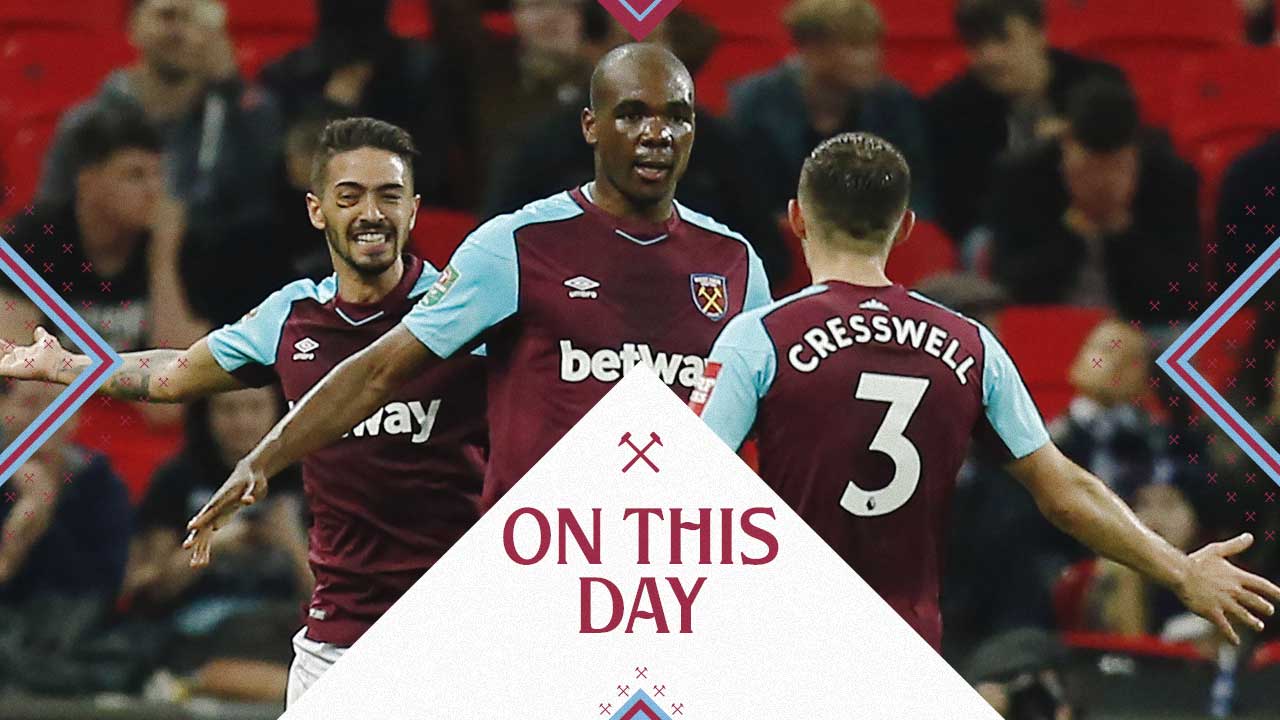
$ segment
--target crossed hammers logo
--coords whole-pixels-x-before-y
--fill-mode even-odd
[[[644,454],[654,445],[663,446],[663,444],[657,432],[650,432],[651,440],[642,448],[638,448],[635,444],[631,442],[631,433],[628,431],[623,434],[618,445],[620,447],[625,444],[629,446],[637,455],[622,468],[623,473],[627,472],[637,461],[642,460],[656,473],[660,469]]]

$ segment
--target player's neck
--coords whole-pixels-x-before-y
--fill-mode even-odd
[[[652,205],[638,207],[627,199],[621,192],[607,182],[601,182],[597,180],[590,183],[583,189],[587,199],[612,216],[625,219],[637,219],[655,223],[662,223],[670,219],[674,210],[673,198],[667,197]]]
[[[833,281],[838,281],[861,286],[878,287],[892,285],[885,272],[885,265],[888,258],[883,255],[871,255],[849,251],[821,250],[810,250],[807,259],[814,285]]]
[[[397,257],[395,263],[385,271],[375,276],[362,275],[344,263],[336,265],[338,280],[338,296],[343,302],[358,305],[365,305],[380,302],[401,282],[405,269],[403,257]]]

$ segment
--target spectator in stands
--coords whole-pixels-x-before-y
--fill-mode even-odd
[[[219,562],[204,568],[191,568],[190,553],[181,549],[187,522],[217,490],[234,464],[245,455],[281,415],[282,403],[275,388],[253,388],[215,396],[188,407],[185,447],[157,472],[138,510],[138,531],[132,544],[125,594],[137,612],[166,618],[179,639],[167,664],[182,674],[230,658],[250,662],[242,671],[256,674],[262,661],[276,664],[266,672],[278,685],[281,698],[289,660],[288,641],[314,582],[307,560],[307,544],[300,479],[292,470],[273,480],[271,498],[220,531]],[[265,683],[241,678],[238,682],[259,687]]]
[[[1210,622],[1187,612],[1177,597],[1166,589],[1150,582],[1130,569],[1105,559],[1099,559],[1094,576],[1086,595],[1086,627],[1090,630],[1125,635],[1156,635],[1169,642],[1215,639],[1218,634]],[[1201,537],[1196,511],[1178,485],[1164,482],[1153,482],[1140,486],[1127,500],[1144,523],[1173,546],[1186,551],[1196,546]]]
[[[986,640],[972,655],[965,668],[965,675],[979,693],[1006,720],[1075,720],[1080,717],[1078,704],[1065,679],[1068,658],[1065,648],[1053,635],[1036,628],[1017,628]]]
[[[466,164],[458,166],[450,181],[471,187],[471,206],[479,206],[489,172],[505,150],[513,146],[517,139],[549,116],[567,108],[580,110],[585,104],[592,68],[605,53],[626,36],[596,0],[511,0],[516,33],[514,37],[491,31],[483,24],[483,3],[476,0],[428,0],[435,22],[435,35],[454,77],[453,101],[464,110],[463,130]]]
[[[956,26],[970,56],[970,69],[941,88],[929,98],[926,109],[931,132],[939,222],[952,237],[961,242],[980,220],[981,210],[988,198],[996,159],[1003,151],[1023,149],[1046,137],[1054,137],[1063,127],[1069,91],[1083,80],[1100,75],[1122,80],[1123,75],[1119,69],[1047,46],[1042,0],[959,0],[956,11]]]
[[[69,442],[75,420],[60,427],[0,490],[5,497],[0,504],[0,606],[7,606],[6,614],[34,600],[53,595],[87,600],[101,609],[110,608],[124,577],[132,514],[126,490],[105,459]],[[0,383],[0,416],[4,417],[3,434],[8,445],[43,412],[57,396],[61,388],[43,383]]]
[[[8,240],[51,287],[74,307],[116,350],[121,352],[170,343],[180,346],[198,339],[206,329],[190,310],[180,273],[180,256],[189,225],[182,204],[164,195],[162,175],[162,139],[137,107],[103,105],[84,109],[61,139],[61,162],[73,183],[73,193],[62,203],[42,202],[33,215],[19,214]]]
[[[268,295],[293,280],[306,276],[318,280],[333,274],[333,267],[323,235],[311,225],[305,202],[312,160],[321,132],[328,121],[336,117],[333,112],[318,107],[292,120],[284,136],[284,159],[278,171],[270,218],[252,228],[237,229],[216,235],[207,233],[189,238],[184,251],[184,265],[190,269],[184,275],[195,312],[215,326],[231,323],[256,306]],[[245,257],[253,257],[253,263],[245,263]]]
[[[134,0],[129,26],[130,40],[141,56],[137,64],[111,73],[96,96],[67,112],[61,120],[46,161],[38,197],[40,204],[65,205],[75,190],[77,169],[70,142],[80,124],[99,110],[114,112],[124,108],[139,109],[160,130],[165,152],[168,191],[186,204],[193,225],[250,222],[264,218],[271,170],[277,162],[279,125],[277,110],[262,93],[250,89],[239,76],[225,22],[225,9],[217,0]]]
[[[435,48],[421,41],[395,36],[388,24],[389,0],[316,0],[318,26],[312,42],[263,68],[259,79],[279,102],[287,125],[320,111],[339,116],[371,116],[408,129],[423,150],[415,166],[416,187],[428,204],[444,204],[451,199],[444,195],[453,182],[446,183],[447,157],[454,143],[455,123],[445,78],[445,68]]]
[[[757,180],[760,173],[743,158],[740,136],[731,125],[701,110],[697,118],[697,139],[687,172],[680,184],[677,199],[695,211],[710,215],[746,236],[761,257],[771,281],[778,282],[788,274],[791,261]],[[580,103],[562,108],[527,129],[499,157],[489,181],[482,213],[485,218],[518,209],[527,203],[590,181],[594,174],[592,149],[582,142],[580,123],[584,97]],[[695,15],[676,9],[647,39],[670,48],[694,74],[710,55],[716,41],[715,32]]]
[[[1270,45],[1275,41],[1276,19],[1276,0],[1238,0],[1245,16],[1246,25],[1245,30],[1245,36],[1248,42],[1257,45]]]
[[[1069,380],[1076,393],[1065,414],[1050,424],[1050,433],[1067,456],[1099,477],[1120,496],[1132,496],[1140,486],[1153,482],[1166,484],[1176,480],[1185,448],[1169,446],[1164,426],[1157,423],[1141,405],[1151,368],[1151,360],[1147,337],[1140,331],[1121,320],[1105,320],[1092,331],[1079,351],[1069,371]]]
[[[1189,282],[1172,295],[1168,284],[1185,276],[1188,261],[1198,260],[1197,175],[1192,167],[1176,156],[1162,136],[1141,130],[1136,101],[1126,84],[1099,77],[1074,87],[1069,101],[1067,127],[1057,138],[1047,139],[1006,157],[995,171],[989,218],[992,273],[1018,303],[1060,303],[1112,307],[1128,321],[1183,317],[1200,286]]]
[[[871,0],[795,0],[782,15],[796,48],[795,55],[772,69],[749,77],[730,88],[731,118],[745,137],[754,173],[769,183],[766,188],[771,210],[782,215],[796,186],[804,160],[820,141],[842,132],[865,131],[881,135],[902,150],[910,165],[912,176],[911,206],[921,218],[933,217],[932,185],[926,123],[921,105],[908,89],[885,75],[882,66],[883,21]]]

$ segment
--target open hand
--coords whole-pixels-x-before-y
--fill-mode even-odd
[[[251,468],[246,462],[241,461],[223,485],[188,524],[189,534],[182,547],[192,551],[191,566],[196,567],[206,566],[210,561],[212,538],[215,532],[229,523],[239,509],[264,499],[267,494],[267,480],[264,474]]]
[[[32,344],[27,346],[11,346],[0,355],[0,376],[19,379],[55,382],[58,372],[63,366],[65,360],[71,360],[71,354],[62,348],[57,338],[45,331],[43,327],[37,327],[34,332]]]
[[[1266,579],[1238,568],[1227,559],[1242,552],[1253,544],[1253,536],[1246,533],[1229,540],[1210,544],[1191,554],[1187,576],[1176,592],[1187,607],[1212,622],[1235,645],[1241,641],[1230,621],[1234,620],[1258,631],[1265,629],[1262,617],[1270,617],[1274,612],[1273,601],[1280,601],[1280,587]]]

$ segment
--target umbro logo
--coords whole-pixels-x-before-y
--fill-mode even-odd
[[[303,360],[307,361],[315,359],[314,351],[319,348],[320,344],[307,336],[293,345],[296,351],[291,358],[295,361]]]
[[[580,275],[565,281],[564,285],[570,288],[568,295],[569,298],[581,298],[594,299],[598,297],[598,293],[595,288],[600,287],[600,283],[585,276]]]
[[[889,312],[890,308],[882,302],[873,298],[862,302],[858,307],[863,310],[872,310],[876,311]]]

